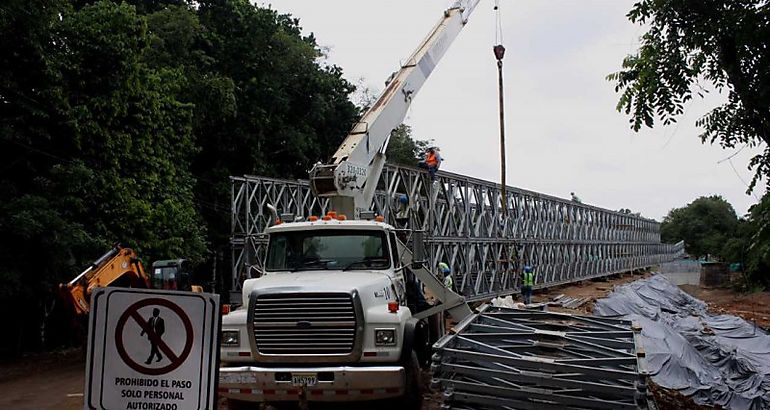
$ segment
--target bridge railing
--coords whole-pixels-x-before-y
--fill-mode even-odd
[[[427,247],[428,263],[435,267],[441,260],[451,266],[457,291],[471,301],[518,292],[518,273],[524,265],[534,266],[536,274],[536,287],[544,287],[649,267],[675,259],[683,252],[683,244],[660,244],[659,225],[656,221],[513,187],[507,187],[505,202],[501,197],[499,184],[452,173],[438,171],[435,183],[424,172],[414,168],[388,165],[383,172],[372,208],[397,228],[423,231]],[[232,226],[233,290],[239,290],[242,281],[261,269],[266,244],[259,236],[271,218],[267,205],[277,206],[279,213],[292,213],[298,216],[323,215],[328,211],[328,200],[314,197],[307,181],[292,181],[253,176],[232,177]]]

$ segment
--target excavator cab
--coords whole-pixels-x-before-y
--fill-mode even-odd
[[[165,260],[157,261],[152,264],[151,285],[153,289],[174,290],[190,291],[192,287],[191,282],[191,267],[189,262],[185,259],[174,259],[172,260]]]

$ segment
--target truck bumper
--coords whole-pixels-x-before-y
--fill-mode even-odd
[[[307,401],[343,401],[374,400],[398,397],[404,394],[405,372],[403,366],[382,366],[360,367],[341,366],[337,367],[287,367],[283,368],[244,366],[246,367],[220,367],[218,392],[220,397],[237,400],[258,402],[263,401],[298,401],[303,393],[303,387],[292,385],[292,373],[315,374],[319,377],[316,385],[305,387]]]

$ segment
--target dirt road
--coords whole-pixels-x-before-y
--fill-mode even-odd
[[[31,410],[74,410],[83,408],[84,364],[78,360],[74,361],[67,360],[50,362],[45,369],[35,363],[30,363],[28,367],[21,364],[10,365],[15,369],[9,369],[7,365],[2,369],[7,375],[0,380],[0,409]]]

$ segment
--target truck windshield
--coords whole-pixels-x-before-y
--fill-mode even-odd
[[[311,231],[281,232],[271,234],[267,255],[266,266],[266,271],[307,270],[373,269],[386,269],[390,267],[385,234],[380,231],[350,230],[313,230]]]

